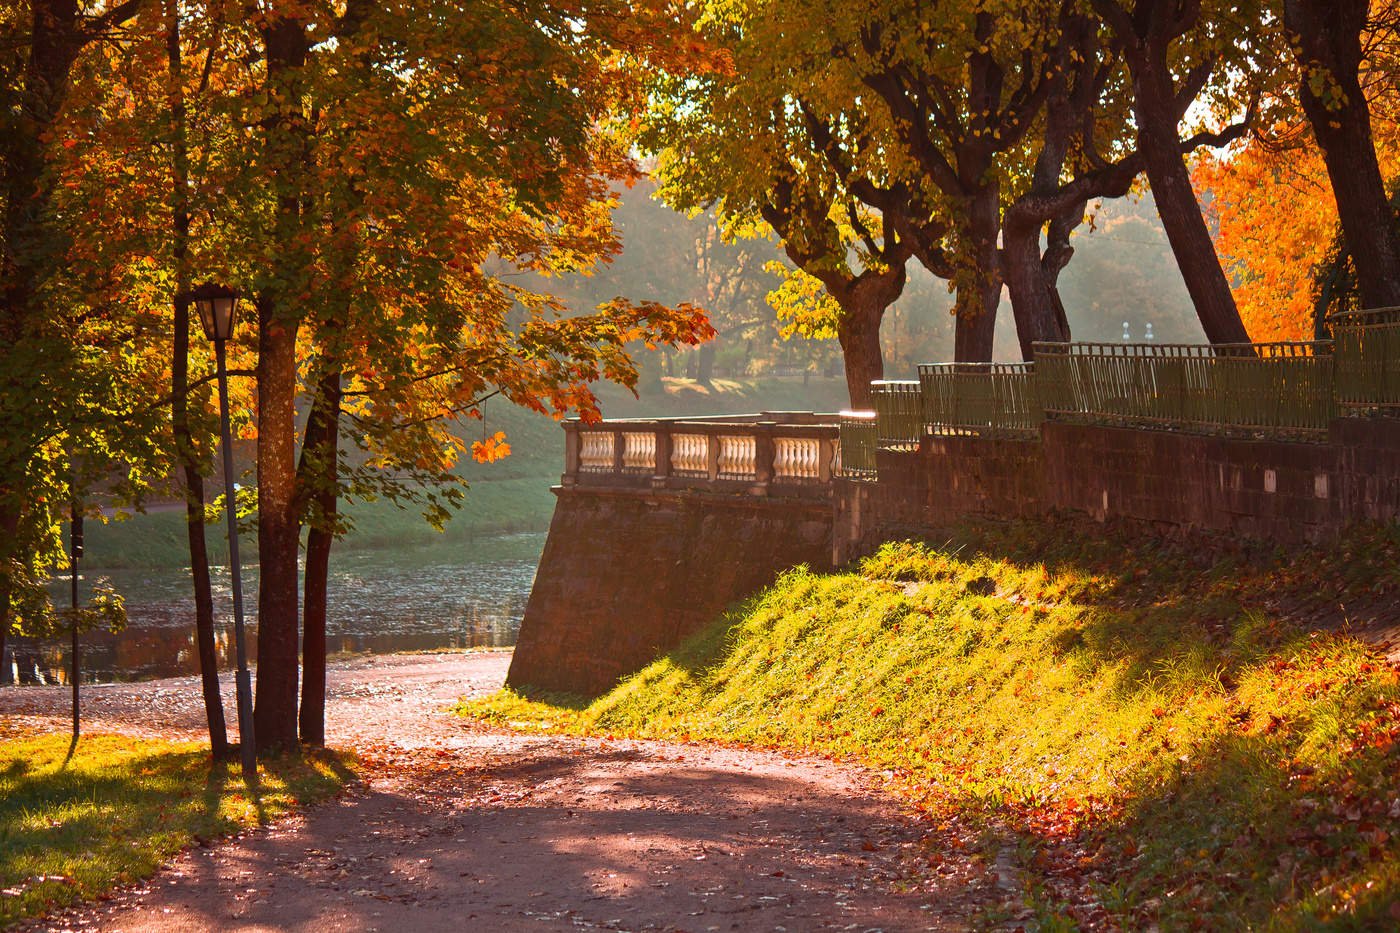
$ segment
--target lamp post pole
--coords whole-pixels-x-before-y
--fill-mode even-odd
[[[225,338],[216,335],[214,339],[220,412],[225,493],[237,668],[236,686],[242,767],[245,780],[255,782],[257,778],[251,678],[247,663],[236,504],[233,478],[234,472],[227,381]]]
[[[83,555],[84,542],[83,531],[83,517],[75,496],[70,507],[70,590],[72,618],[71,623],[71,679],[72,701],[72,739],[75,747],[80,735],[80,694],[81,666],[78,615],[79,595],[79,563]]]
[[[223,466],[237,666],[236,689],[242,768],[245,781],[251,786],[257,782],[256,755],[251,678],[247,664],[233,460],[227,380],[226,344],[232,335],[240,296],[236,290],[206,282],[182,296],[195,306],[207,338],[214,344],[220,415]]]

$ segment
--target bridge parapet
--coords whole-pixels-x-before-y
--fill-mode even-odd
[[[763,412],[755,414],[697,418],[623,419],[586,424],[579,421],[565,421],[566,443],[562,485],[660,490],[690,490],[784,498],[825,498],[831,496],[833,476],[840,470],[839,416],[797,412]]]

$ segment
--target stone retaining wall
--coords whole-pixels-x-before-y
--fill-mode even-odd
[[[880,450],[876,453],[879,478],[873,491],[879,523],[894,525],[941,525],[963,517],[980,516],[999,518],[1029,517],[1044,512],[1046,500],[1044,458],[1041,441],[1033,439],[987,439],[971,436],[926,437],[917,451]]]
[[[1017,519],[1068,509],[1101,519],[1128,519],[1160,531],[1204,529],[1279,541],[1322,540],[1359,521],[1395,521],[1400,518],[1400,421],[1377,419],[1339,419],[1332,424],[1327,442],[1238,439],[1178,432],[1050,421],[1042,426],[1040,439],[1013,440],[971,437],[926,437],[915,451],[880,450],[873,519],[858,535],[869,544],[904,529],[942,525],[964,518]]]
[[[583,694],[599,694],[715,620],[728,604],[769,584],[781,570],[803,563],[822,570],[831,568],[833,507],[830,497],[785,499],[688,491],[654,493],[637,490],[574,487],[555,489],[558,498],[546,545],[527,607],[507,682],[510,686]]]

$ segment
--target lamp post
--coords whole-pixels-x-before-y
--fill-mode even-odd
[[[222,439],[222,456],[224,476],[237,666],[236,687],[242,769],[246,782],[256,782],[256,760],[251,681],[247,664],[236,508],[233,477],[233,463],[226,367],[226,343],[232,335],[240,295],[237,291],[226,287],[206,283],[190,291],[186,297],[194,304],[206,336],[214,345],[215,350]]]
[[[78,742],[80,731],[80,691],[81,669],[78,613],[79,597],[79,563],[83,555],[84,545],[83,516],[75,496],[70,507],[70,588],[72,618],[71,625],[71,679],[72,701],[72,736],[73,746],[70,750],[70,757]]]

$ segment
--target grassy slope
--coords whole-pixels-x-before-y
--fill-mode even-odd
[[[330,752],[263,762],[258,796],[248,795],[235,765],[216,764],[211,772],[207,748],[198,745],[97,735],[83,737],[72,761],[64,765],[69,739],[64,734],[0,740],[0,899],[0,927],[103,892],[153,873],[163,861],[195,840],[220,835],[276,818],[298,804],[330,796],[351,776],[345,764]]]
[[[364,548],[458,541],[494,533],[547,529],[555,501],[548,488],[557,482],[562,469],[563,431],[554,420],[507,404],[488,404],[485,423],[470,423],[465,429],[470,437],[505,430],[513,454],[492,465],[465,463],[460,470],[470,484],[463,509],[451,520],[442,536],[425,523],[417,511],[400,509],[388,502],[356,503],[348,509],[356,528],[344,541],[344,547]],[[837,410],[845,404],[845,386],[842,380],[815,379],[805,388],[800,379],[784,380],[717,380],[711,390],[686,380],[672,380],[637,399],[613,386],[600,391],[605,417],[662,417],[749,412],[759,410]],[[108,525],[88,524],[86,557],[94,568],[177,567],[189,564],[182,511],[159,511]],[[222,525],[207,537],[215,562],[223,562]],[[245,535],[243,547],[249,556],[255,555],[256,540]]]
[[[892,773],[903,790],[936,814],[973,819],[1019,839],[1030,886],[1045,914],[1090,924],[1109,915],[1125,927],[1294,928],[1328,925],[1368,929],[1400,924],[1400,677],[1358,642],[1342,635],[1310,635],[1285,619],[1360,599],[1393,602],[1400,587],[1400,532],[1362,534],[1338,549],[1291,554],[1240,551],[1229,542],[1160,543],[1064,524],[959,530],[943,545],[891,544],[846,574],[820,575],[798,569],[695,639],[593,702],[505,693],[464,708],[469,714],[543,728],[749,743],[850,756]]]

